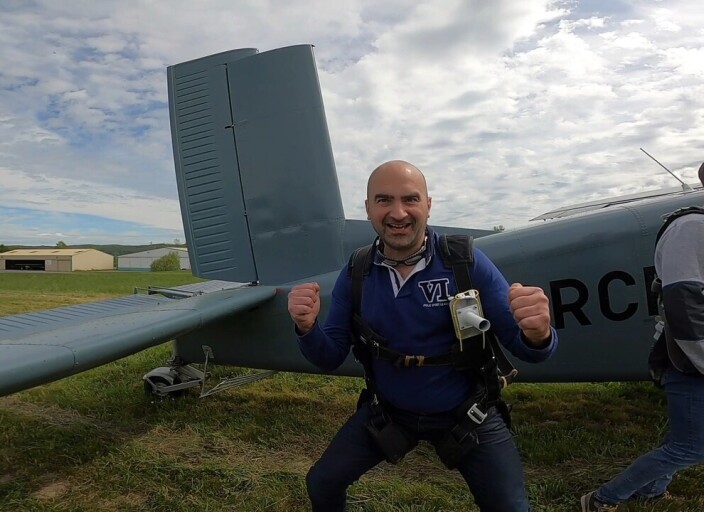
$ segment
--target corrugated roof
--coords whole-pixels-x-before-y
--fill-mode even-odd
[[[188,256],[188,249],[180,247],[163,247],[159,248],[151,249],[145,251],[141,251],[136,253],[130,253],[121,255],[117,258],[121,259],[123,258],[127,259],[133,257],[151,257],[157,254],[161,254],[166,255],[173,252],[177,253],[181,257]]]
[[[81,253],[90,252],[96,252],[106,254],[94,249],[65,249],[41,248],[39,249],[18,249],[5,252],[0,254],[1,257],[11,256],[15,257],[30,256],[73,256]]]

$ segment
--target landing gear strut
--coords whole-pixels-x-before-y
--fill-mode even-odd
[[[233,387],[236,387],[271,376],[278,372],[271,370],[263,371],[252,374],[235,376],[221,379],[219,383],[209,390],[205,390],[205,382],[211,375],[207,370],[209,360],[213,358],[212,349],[208,346],[203,346],[205,360],[202,371],[173,359],[170,366],[156,368],[143,376],[145,393],[155,398],[162,399],[169,397],[175,398],[183,395],[187,389],[200,386],[199,399]]]

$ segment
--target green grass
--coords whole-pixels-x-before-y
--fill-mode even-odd
[[[162,366],[170,355],[167,344],[84,373],[0,399],[0,510],[45,511],[296,511],[309,509],[305,491],[305,473],[353,409],[362,384],[360,379],[281,373],[265,380],[202,399],[190,394],[179,400],[154,401],[143,393],[141,376],[155,366]],[[515,438],[523,458],[533,511],[577,511],[579,496],[609,478],[655,444],[666,428],[663,393],[647,383],[554,384],[514,384],[505,395],[514,407]],[[433,511],[477,510],[460,475],[444,469],[429,446],[423,444],[396,466],[381,464],[349,489],[350,512]],[[0,297],[16,297],[15,310],[28,311],[46,303],[60,305],[84,301],[91,297],[130,293],[135,286],[183,284],[184,273],[149,274],[93,273],[12,275],[0,273]],[[633,502],[620,508],[624,511],[704,511],[704,490],[700,487],[704,472],[699,466],[677,474],[671,488],[672,497],[653,504]],[[215,368],[215,377],[250,371],[236,368]],[[0,314],[8,314],[5,300],[1,300]],[[27,277],[26,287],[17,279]]]
[[[61,306],[100,300],[115,296],[133,294],[136,288],[145,288],[149,286],[175,286],[203,281],[186,271],[161,272],[133,272],[101,271],[95,272],[50,273],[0,272],[0,316],[53,308]]]
[[[202,281],[194,276],[188,271],[154,272],[135,272],[100,271],[96,272],[47,273],[35,272],[1,272],[0,277],[0,290],[5,291],[55,293],[68,292],[78,294],[83,292],[94,293],[127,294],[132,293],[135,287],[158,286],[174,286]]]

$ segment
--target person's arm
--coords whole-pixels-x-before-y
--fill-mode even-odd
[[[299,339],[299,346],[304,357],[323,371],[332,371],[342,364],[349,352],[351,344],[350,331],[351,314],[350,291],[350,284],[346,268],[343,268],[333,289],[331,302],[325,322],[322,326],[318,320],[318,316],[320,312],[320,289],[317,283],[307,283],[295,286],[289,294],[289,312],[295,325],[295,331]]]
[[[505,278],[485,254],[475,248],[475,262],[473,270],[473,278],[474,286],[480,289],[480,297],[485,316],[491,322],[492,328],[501,343],[515,356],[527,362],[540,362],[550,357],[557,347],[558,339],[555,329],[550,325],[549,301],[541,288],[516,285],[510,288]]]
[[[513,283],[508,290],[509,307],[527,345],[534,349],[544,349],[551,343],[553,336],[553,330],[550,324],[549,301],[542,288],[533,286],[524,286],[519,283]]]
[[[674,222],[664,233],[658,245],[656,253],[658,273],[663,285],[662,297],[669,330],[676,342],[699,371],[704,373],[704,215],[691,214]]]

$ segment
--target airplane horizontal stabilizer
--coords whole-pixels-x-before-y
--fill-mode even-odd
[[[228,283],[219,290],[210,292],[198,291],[184,298],[173,298],[188,294],[187,286],[171,290],[168,296],[140,294],[44,311],[0,318],[0,396],[2,396],[78,373],[121,358],[172,339],[217,320],[251,308],[272,298],[276,293],[276,287],[247,286]]]

